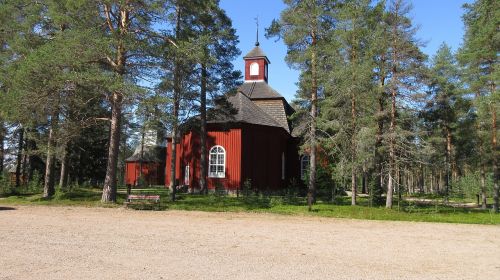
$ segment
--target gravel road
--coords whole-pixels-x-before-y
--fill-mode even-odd
[[[493,226],[373,221],[239,213],[215,213],[172,211],[163,212],[100,208],[15,206],[12,211],[0,206],[0,279],[249,279],[500,279],[500,226]]]

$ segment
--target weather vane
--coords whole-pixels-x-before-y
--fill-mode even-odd
[[[255,18],[254,18],[256,22],[256,41],[255,46],[259,46],[260,45],[259,42],[259,37],[258,33],[259,29],[259,25],[258,16]]]

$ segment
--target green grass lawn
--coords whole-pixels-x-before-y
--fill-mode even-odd
[[[307,209],[305,198],[290,198],[273,196],[269,197],[261,196],[239,197],[227,196],[179,194],[177,202],[170,202],[168,189],[146,189],[144,190],[133,190],[134,193],[160,194],[161,198],[161,210],[209,211],[214,212],[248,212],[327,217],[359,219],[405,221],[433,222],[481,224],[500,224],[500,214],[493,214],[488,210],[482,210],[475,208],[460,208],[445,206],[438,203],[431,205],[422,205],[412,202],[402,202],[399,211],[396,203],[394,209],[386,209],[382,207],[369,207],[369,202],[367,198],[358,198],[359,206],[351,206],[349,197],[338,197],[334,203],[319,201],[310,213]],[[21,205],[82,206],[89,207],[122,207],[126,195],[124,189],[119,189],[116,204],[104,204],[100,203],[101,189],[74,189],[70,192],[59,192],[50,200],[43,199],[39,193],[27,193],[5,196],[0,199],[0,204]]]

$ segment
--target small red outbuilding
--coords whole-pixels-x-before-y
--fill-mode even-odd
[[[165,163],[165,147],[157,145],[138,145],[133,155],[126,159],[125,179],[127,185],[136,186],[141,185],[145,186],[160,185],[164,185]]]

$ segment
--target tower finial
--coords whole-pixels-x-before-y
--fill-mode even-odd
[[[258,16],[255,18],[256,24],[256,41],[255,46],[259,46],[260,45],[259,41],[259,37],[258,33],[259,29],[259,25]]]

